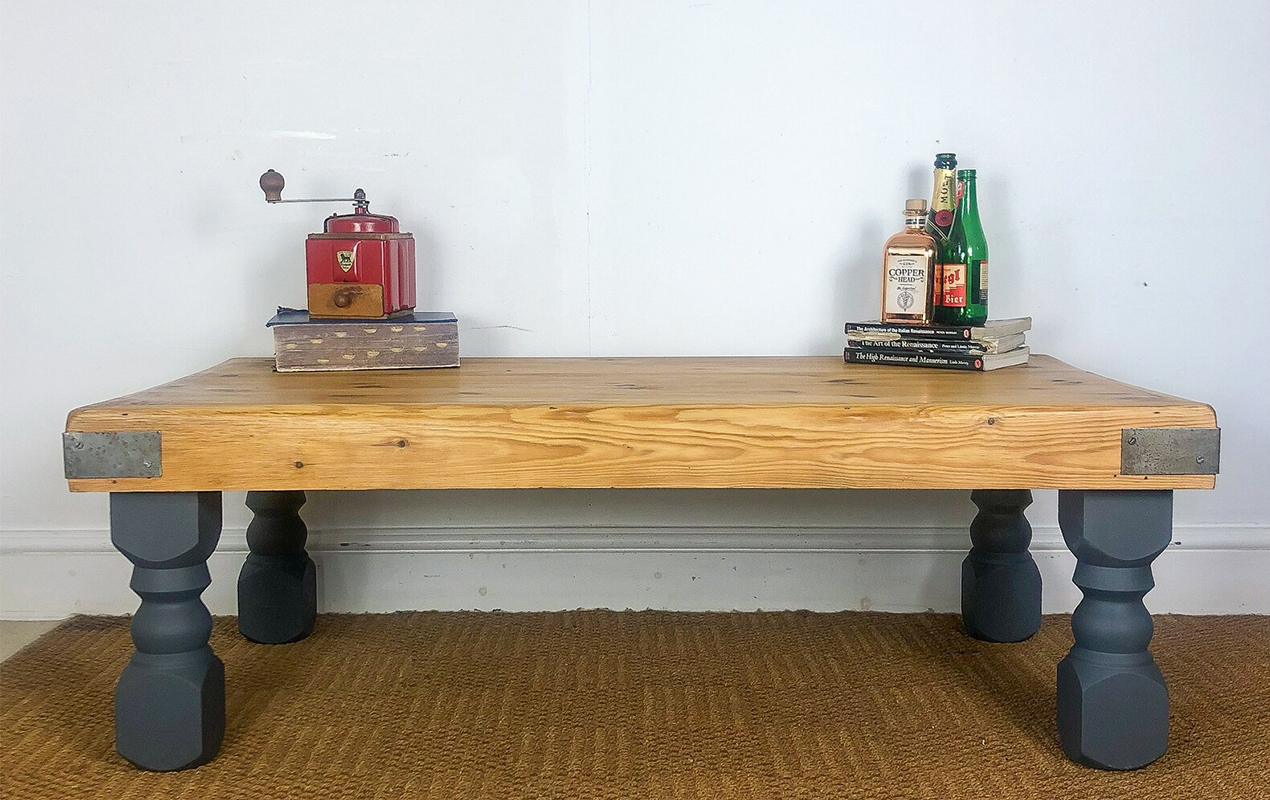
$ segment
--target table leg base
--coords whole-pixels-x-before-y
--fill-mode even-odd
[[[254,642],[266,644],[285,644],[302,640],[312,634],[316,619],[316,567],[309,556],[264,556],[252,554],[248,556],[240,573],[238,587],[239,629],[243,636]]]
[[[1029,490],[976,490],[970,495],[979,511],[971,525],[972,547],[962,566],[962,617],[967,634],[976,639],[993,642],[1018,642],[1028,639],[1038,631],[1041,623],[1041,575],[1028,550],[1031,539],[1031,528],[1023,512],[1033,499]]]
[[[975,639],[1000,643],[1012,643],[1027,640],[1038,631],[1041,623],[1041,576],[1035,563],[1027,552],[1019,556],[980,554],[967,556],[962,565],[962,614],[966,633]]]
[[[314,628],[317,609],[316,566],[305,549],[307,529],[298,512],[307,499],[303,491],[254,491],[247,494],[247,505],[255,514],[246,533],[250,552],[240,573],[238,585],[239,629],[246,638],[256,643],[281,644],[296,642],[309,636]]]
[[[134,765],[150,771],[174,771],[197,767],[212,760],[219,751],[225,728],[225,691],[223,663],[208,648],[192,653],[169,655],[135,654],[123,671],[116,689],[115,705],[116,747],[118,753]]]
[[[1080,764],[1108,770],[1128,770],[1146,766],[1161,757],[1167,749],[1169,700],[1163,676],[1150,654],[1125,656],[1081,652],[1076,648],[1059,663],[1057,673],[1057,721],[1061,745],[1069,758]]]

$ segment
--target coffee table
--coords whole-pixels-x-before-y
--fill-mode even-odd
[[[143,770],[174,770],[199,766],[216,756],[224,732],[224,669],[208,645],[212,618],[199,596],[211,581],[206,564],[221,534],[221,491],[246,490],[254,517],[238,588],[240,629],[248,639],[270,645],[297,641],[312,632],[316,611],[315,567],[305,550],[306,529],[298,514],[308,491],[481,488],[718,488],[967,489],[978,508],[962,573],[962,613],[969,636],[1006,643],[1029,638],[1040,625],[1040,575],[1028,551],[1031,534],[1024,512],[1034,489],[1059,489],[1059,525],[1078,562],[1073,580],[1085,596],[1071,618],[1075,645],[1057,667],[1057,723],[1063,749],[1076,762],[1108,769],[1140,768],[1164,754],[1169,737],[1166,684],[1148,648],[1154,627],[1142,598],[1153,586],[1151,562],[1170,543],[1173,490],[1214,487],[1220,434],[1212,407],[1106,379],[1038,354],[1024,366],[984,374],[846,364],[836,357],[708,358],[465,359],[461,369],[277,374],[270,359],[240,358],[162,386],[72,411],[64,437],[66,473],[72,492],[110,492],[111,541],[134,565],[131,587],[142,599],[131,626],[135,652],[118,680],[115,714],[117,751]]]

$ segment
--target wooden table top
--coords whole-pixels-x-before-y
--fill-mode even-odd
[[[160,431],[161,477],[70,478],[73,491],[133,491],[590,487],[943,488],[1212,488],[1212,475],[1121,475],[1121,433],[1124,428],[1215,428],[1212,407],[1105,379],[1039,354],[1028,365],[983,373],[846,364],[838,357],[464,359],[461,369],[278,374],[268,358],[240,358],[159,387],[76,410],[68,417],[67,432]]]

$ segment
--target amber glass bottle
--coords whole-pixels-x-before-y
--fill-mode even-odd
[[[921,199],[910,199],[905,204],[905,228],[891,237],[885,244],[883,267],[883,285],[881,318],[883,322],[903,324],[930,324],[936,250],[935,240],[925,229],[926,202]]]

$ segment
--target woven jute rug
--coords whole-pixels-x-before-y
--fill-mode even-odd
[[[532,614],[435,612],[322,616],[311,639],[288,646],[253,645],[237,635],[234,618],[217,619],[212,644],[226,664],[228,728],[219,758],[197,770],[165,774],[139,773],[114,753],[111,721],[113,685],[130,652],[127,618],[75,617],[0,666],[0,765],[4,798],[518,798],[1265,798],[1270,788],[1270,617],[1158,617],[1153,650],[1172,688],[1171,747],[1163,759],[1136,773],[1108,773],[1075,766],[1058,749],[1054,719],[1055,666],[1072,642],[1066,616],[1047,618],[1038,637],[1018,645],[988,645],[964,637],[957,616],[787,612],[713,614],[594,611]]]

